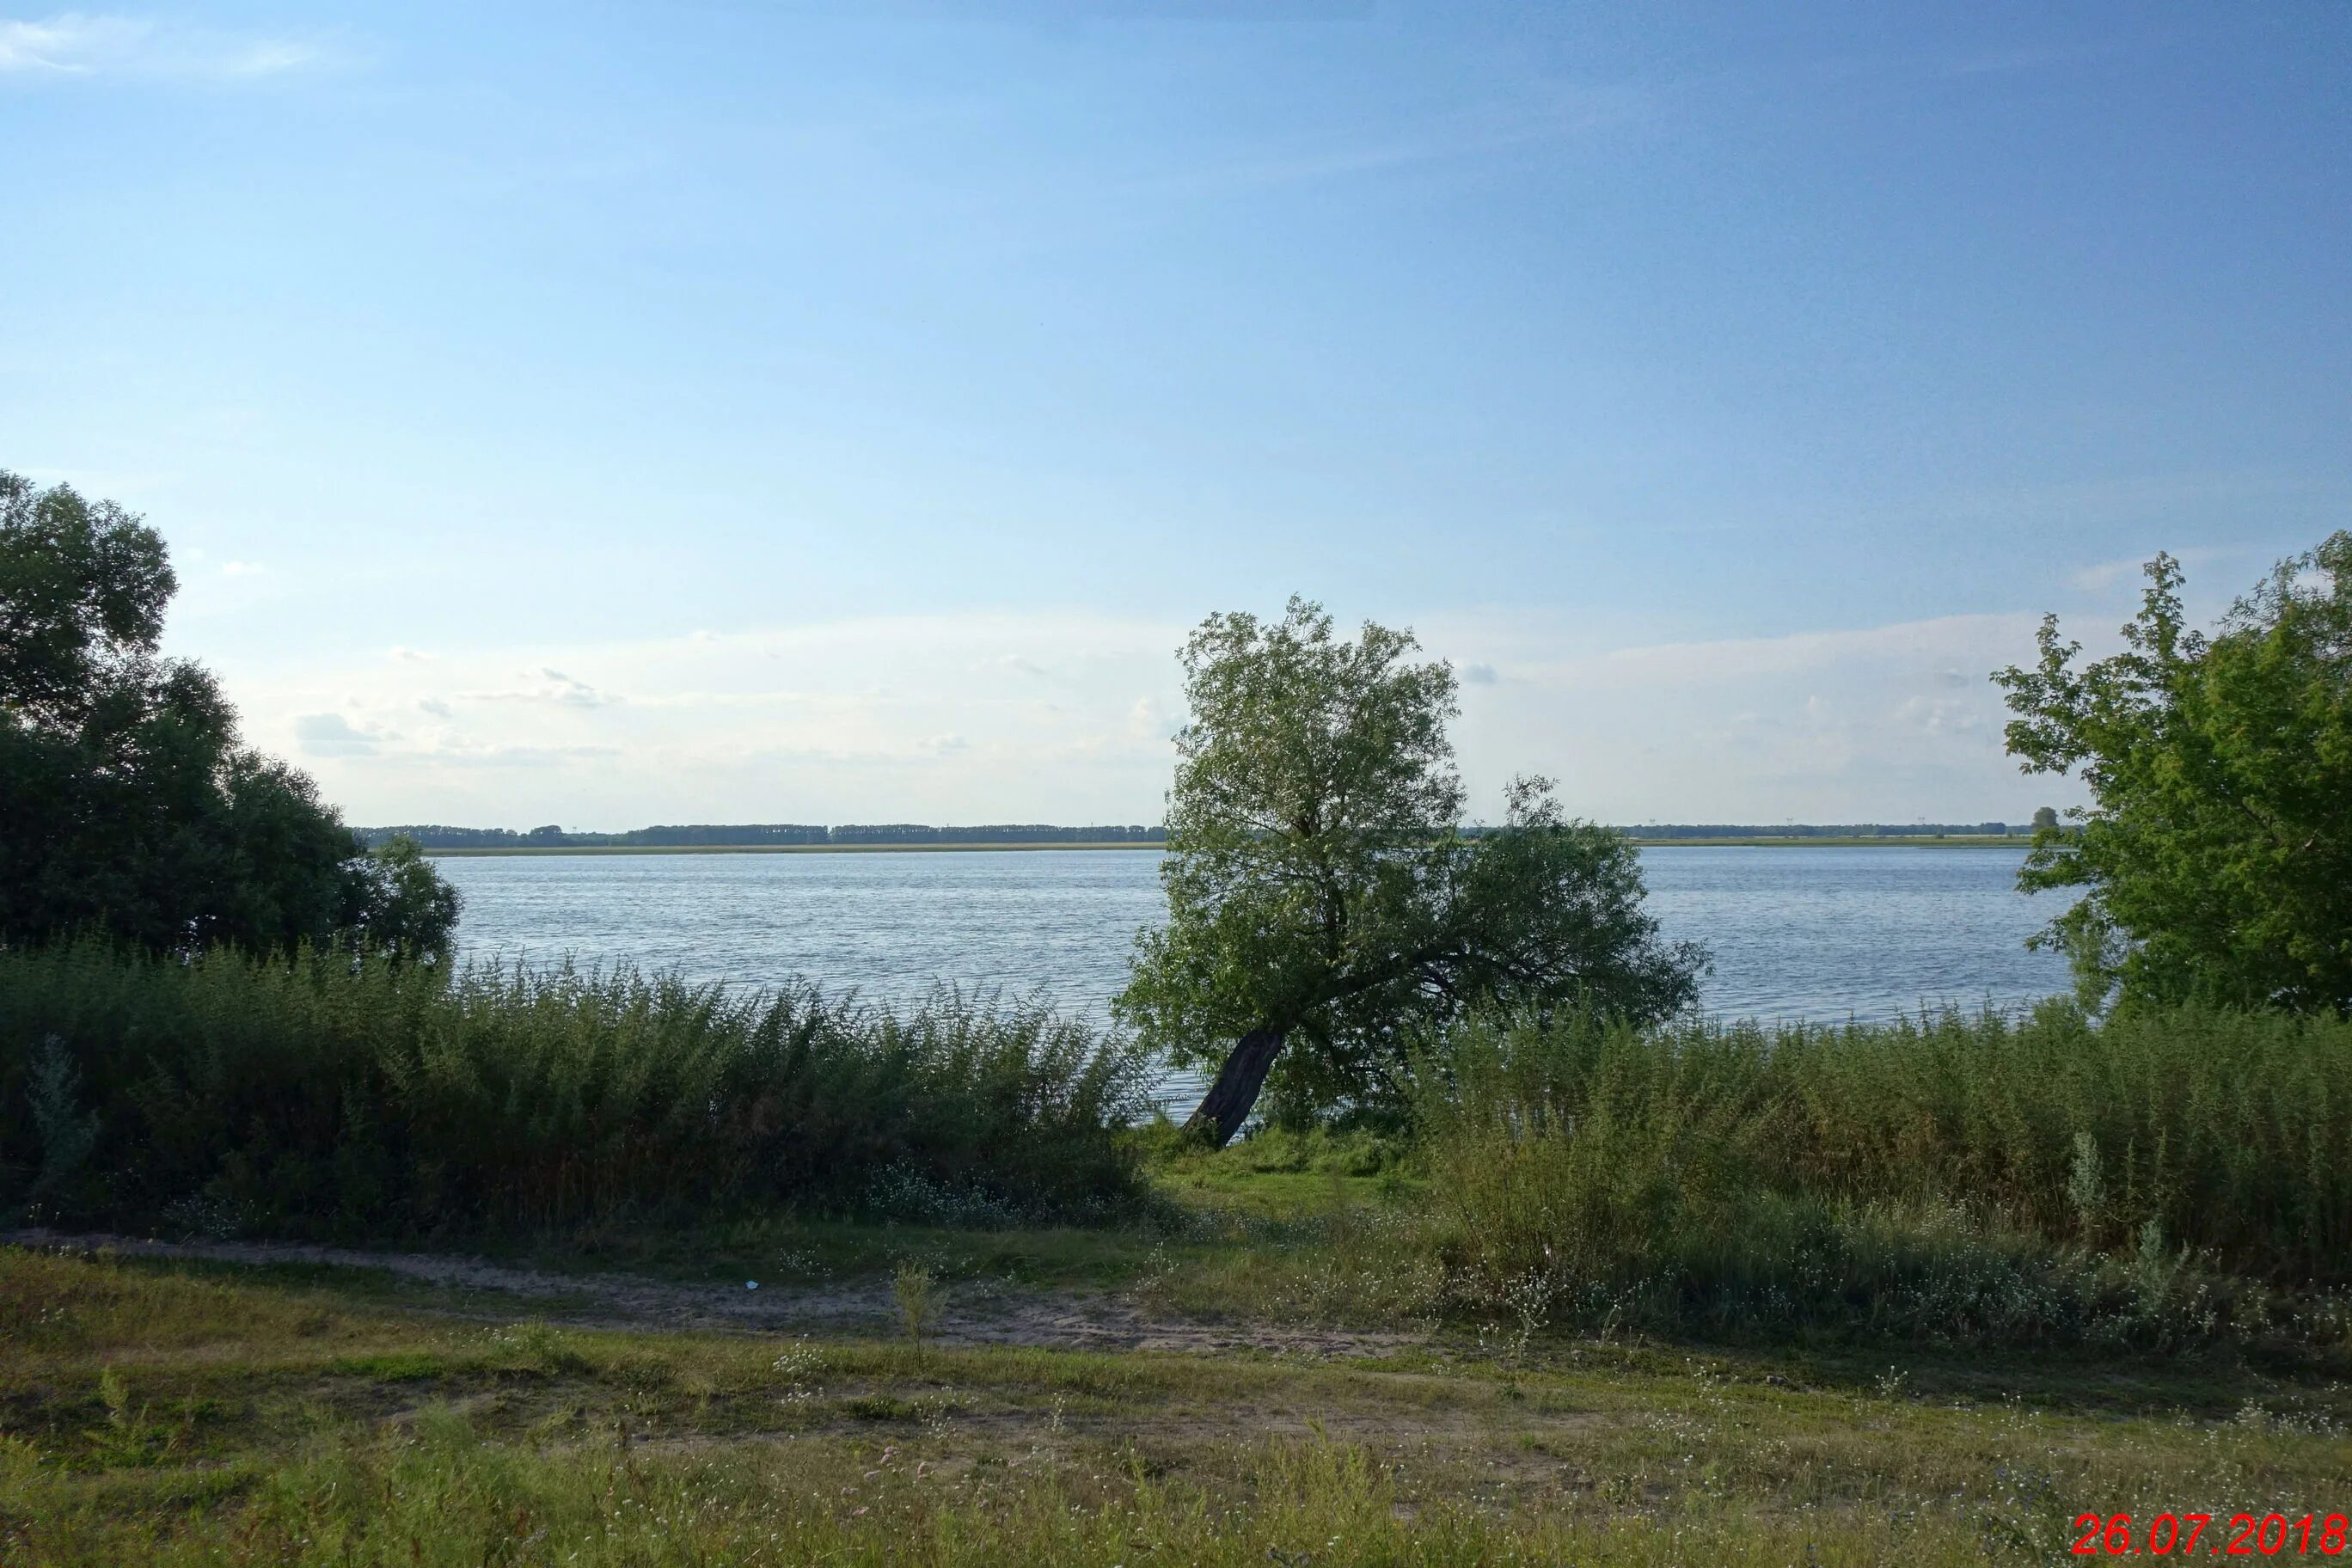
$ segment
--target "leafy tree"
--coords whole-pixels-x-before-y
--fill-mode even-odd
[[[2036,809],[2032,815],[2032,826],[2037,832],[2044,830],[2055,830],[2060,825],[2059,814],[2054,807],[2044,805]]]
[[[1706,955],[1691,944],[1664,944],[1646,912],[1637,849],[1614,830],[1563,817],[1544,779],[1516,780],[1502,828],[1474,837],[1457,827],[1465,799],[1445,727],[1457,711],[1455,677],[1444,662],[1416,663],[1411,634],[1368,624],[1357,640],[1339,639],[1320,606],[1294,597],[1276,623],[1239,613],[1210,616],[1182,649],[1191,719],[1180,735],[1162,876],[1171,917],[1164,929],[1139,932],[1130,982],[1116,1003],[1119,1015],[1181,1066],[1222,1066],[1192,1125],[1221,1146],[1236,1132],[1270,1081],[1277,1113],[1292,1121],[1381,1096],[1416,1032],[1478,1007],[1587,1006],[1644,1020],[1670,1015],[1692,1002]]]
[[[2311,552],[2287,560],[2225,616],[2210,638],[2184,626],[2179,563],[2160,553],[2147,568],[2149,586],[2120,654],[2078,667],[2079,645],[2061,640],[2056,616],[2042,622],[2037,666],[1999,672],[2015,718],[2007,727],[2008,746],[2030,772],[2081,772],[2095,801],[2073,826],[2041,826],[2020,880],[2026,889],[2083,888],[2083,899],[2036,939],[2070,954],[2087,1000],[2179,1001],[2352,1012],[2352,533],[2337,532]]]
[[[409,845],[369,853],[300,772],[238,745],[233,710],[205,670],[157,654],[166,606],[177,585],[161,536],[113,502],[89,503],[64,485],[38,490],[21,477],[0,470],[0,944],[21,944],[92,930],[162,952],[226,943],[266,949],[338,940],[415,956],[443,953],[457,916],[457,898]]]

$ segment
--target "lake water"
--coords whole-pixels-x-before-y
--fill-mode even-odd
[[[607,964],[622,962],[698,979],[761,984],[798,975],[886,1003],[919,1000],[940,983],[1047,997],[1065,1010],[1097,1020],[1123,982],[1132,933],[1161,915],[1155,851],[1116,850],[449,858],[436,864],[467,900],[459,933],[464,956]],[[1662,847],[1643,851],[1653,908],[1668,937],[1704,942],[1717,958],[1702,1002],[1714,1016],[1822,1020],[1874,1019],[1947,1003],[2011,1006],[2067,989],[2063,961],[2023,947],[2024,939],[2063,907],[2054,894],[2031,900],[2014,889],[2021,849],[1897,847]]]

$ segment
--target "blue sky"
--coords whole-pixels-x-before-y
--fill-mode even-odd
[[[1181,703],[1171,650],[1202,615],[1309,594],[1342,616],[1407,623],[1465,671],[1464,765],[1483,809],[1516,770],[1559,775],[1570,807],[1611,821],[2019,817],[2067,788],[2014,773],[1987,671],[2023,657],[2043,610],[2097,645],[2131,608],[2140,558],[2174,550],[2205,612],[2352,516],[2352,6],[2277,4],[1472,9],[1338,5],[329,6],[0,13],[0,464],[142,509],[173,543],[185,584],[169,645],[221,672],[255,742],[299,759],[357,819],[619,826],[656,820],[1156,820]]]

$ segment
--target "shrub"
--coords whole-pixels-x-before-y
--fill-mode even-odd
[[[1093,1208],[1130,1190],[1134,1175],[1114,1133],[1140,1111],[1145,1071],[1139,1053],[1034,1006],[987,1007],[951,992],[904,1015],[828,1000],[806,986],[746,993],[634,973],[478,968],[452,974],[326,952],[272,961],[216,951],[193,962],[129,956],[88,944],[0,953],[0,1206],[23,1201],[42,1180],[44,1203],[69,1220],[144,1225],[195,1207],[278,1234],[393,1235],[569,1226],[594,1219],[856,1203],[885,1170],[1032,1209]],[[90,1117],[90,1142],[68,1173],[44,1152],[60,1117]],[[62,1108],[58,1096],[78,1079],[79,1107]]]
[[[2217,1269],[2296,1290],[2352,1283],[2352,1024],[2193,1009],[2129,1013],[2095,1024],[2069,1005],[2048,1005],[2023,1020],[1946,1014],[1881,1026],[1762,1028],[1700,1023],[1643,1031],[1584,1019],[1472,1026],[1420,1069],[1430,1213],[1449,1267],[1473,1293],[1519,1310],[1528,1296],[1588,1319],[1623,1310],[1724,1324],[1832,1321],[1982,1340],[2067,1339],[2110,1330],[2159,1342],[2253,1309],[2210,1275]]]

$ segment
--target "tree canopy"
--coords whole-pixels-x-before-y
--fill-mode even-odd
[[[158,654],[166,607],[177,585],[162,537],[124,509],[0,470],[0,944],[29,944],[72,933],[100,933],[163,952],[227,943],[262,950],[334,941],[415,956],[444,952],[457,913],[457,896],[408,842],[368,852],[303,773],[238,744],[234,711],[205,669]]]
[[[1180,734],[1162,878],[1170,911],[1165,927],[1139,933],[1130,982],[1116,1004],[1121,1016],[1181,1065],[1223,1064],[1196,1122],[1220,1144],[1234,1135],[1265,1087],[1283,1118],[1297,1121],[1381,1096],[1417,1031],[1481,1007],[1587,1006],[1643,1020],[1670,1015],[1691,1003],[1706,956],[1693,945],[1664,943],[1645,910],[1638,851],[1618,832],[1563,816],[1545,779],[1523,778],[1510,785],[1502,830],[1467,836],[1458,825],[1465,801],[1446,728],[1457,712],[1455,675],[1444,661],[1419,662],[1411,634],[1368,624],[1356,640],[1339,638],[1321,606],[1294,597],[1277,622],[1237,612],[1209,617],[1181,650],[1191,719]]]
[[[2087,1000],[2179,1001],[2352,1013],[2352,533],[2338,531],[2312,552],[2283,562],[2206,637],[2185,625],[2179,563],[2161,553],[2147,566],[2148,588],[2118,655],[2078,666],[2080,645],[2062,639],[2054,615],[2042,624],[2037,665],[1999,672],[2015,718],[2007,727],[2008,746],[2031,773],[2080,773],[2095,800],[2063,825],[2041,826],[2020,879],[2026,889],[2082,888],[2083,898],[2037,938],[2070,954]]]

